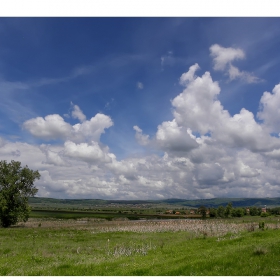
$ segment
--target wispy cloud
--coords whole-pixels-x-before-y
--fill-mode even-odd
[[[33,81],[28,80],[26,81],[9,81],[2,78],[0,81],[0,86],[1,106],[0,110],[4,111],[7,116],[9,116],[9,119],[17,123],[21,123],[23,119],[26,119],[36,115],[36,114],[32,108],[22,104],[18,99],[18,95],[27,94],[32,90],[38,88],[50,85],[55,85],[61,83],[68,82],[81,76],[88,75],[94,70],[94,66],[88,65],[90,66],[84,66],[73,69],[71,73],[67,76],[54,78],[43,78]]]
[[[237,67],[232,65],[233,61],[245,59],[245,55],[244,51],[239,48],[225,48],[217,44],[215,44],[210,47],[210,56],[213,57],[213,69],[217,71],[224,71],[227,76],[229,76],[230,81],[237,79],[243,80],[244,82],[249,83],[257,83],[262,81],[261,79],[248,72],[244,71],[240,71]]]
[[[142,88],[143,90],[144,86],[142,82],[137,82],[137,88],[141,90]]]
[[[163,66],[169,65],[167,66],[172,66],[174,64],[175,60],[173,55],[173,51],[168,51],[168,53],[162,56],[161,57],[161,65],[163,69],[165,67]]]

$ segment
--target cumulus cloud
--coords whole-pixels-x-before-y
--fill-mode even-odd
[[[262,95],[260,102],[260,110],[257,115],[260,120],[263,120],[264,124],[269,130],[271,132],[279,133],[280,131],[280,84],[279,84],[274,87],[273,91],[273,94],[266,92]]]
[[[174,107],[174,114],[176,123],[181,126],[188,128],[203,135],[210,133],[213,139],[215,139],[224,144],[234,147],[245,147],[254,151],[261,151],[270,150],[278,146],[279,142],[271,138],[266,132],[261,125],[256,122],[252,113],[245,109],[241,109],[240,113],[236,114],[232,117],[227,110],[225,110],[220,102],[217,98],[220,93],[220,88],[217,82],[213,81],[209,72],[205,72],[201,77],[197,77],[192,80],[190,80],[183,92],[172,100],[172,104]],[[198,69],[198,65],[193,65],[196,67],[190,69],[184,76],[194,76],[194,70]]]
[[[239,159],[238,163],[239,171],[240,173],[238,174],[242,177],[254,177],[259,175],[260,174],[258,170],[256,169],[254,169],[249,166],[245,164],[241,161]]]
[[[39,195],[43,196],[63,198],[142,199],[155,199],[173,197],[179,197],[192,199],[199,198],[206,198],[226,196],[252,196],[256,197],[269,194],[272,196],[277,194],[277,184],[280,185],[280,176],[275,176],[279,169],[279,165],[275,164],[273,160],[270,161],[260,153],[253,153],[247,149],[236,150],[228,148],[215,142],[209,142],[209,137],[204,138],[198,148],[190,150],[188,154],[175,155],[168,151],[163,157],[155,155],[149,155],[141,157],[128,158],[118,161],[115,156],[102,149],[97,143],[84,145],[72,142],[65,146],[47,147],[47,149],[70,162],[69,166],[58,165],[46,163],[46,155],[41,148],[23,143],[12,143],[8,141],[0,150],[0,157],[9,160],[13,159],[18,160],[43,174],[42,179],[35,184],[39,189]],[[10,152],[20,150],[20,158],[15,158]],[[64,148],[68,154],[61,154]],[[194,160],[194,156],[201,159],[201,161]],[[106,155],[111,158],[107,163]],[[94,167],[97,163],[100,167]]]
[[[45,118],[39,117],[28,120],[24,122],[23,127],[27,130],[34,136],[42,139],[49,140],[63,139],[64,140],[71,140],[76,142],[93,141],[99,141],[101,134],[105,132],[105,129],[111,127],[113,123],[110,117],[106,115],[99,113],[97,114],[89,120],[85,120],[85,116],[79,108],[79,107],[75,105],[73,110],[72,115],[79,119],[83,123],[78,123],[73,126],[66,122],[64,120],[61,116],[57,114],[51,115],[46,116]]]
[[[174,108],[173,112],[174,120],[164,122],[158,126],[155,138],[148,141],[150,136],[142,134],[142,131],[139,127],[135,126],[137,142],[142,145],[152,144],[164,151],[173,152],[188,152],[196,148],[205,140],[209,143],[214,141],[232,148],[245,148],[255,152],[267,152],[279,147],[280,141],[270,136],[262,125],[256,122],[253,114],[249,111],[243,108],[241,109],[240,113],[231,116],[228,111],[224,109],[218,98],[221,90],[218,83],[212,80],[210,73],[206,72],[200,77],[194,74],[199,68],[199,64],[195,64],[189,68],[189,71],[183,74],[180,79],[181,84],[185,86],[184,91],[174,98],[171,102]],[[259,114],[264,118],[269,118],[263,116],[268,110],[266,104],[263,112]],[[212,137],[207,138],[208,134]],[[277,88],[274,91],[276,94]]]
[[[126,185],[131,184],[143,188],[155,184],[168,196],[174,194],[195,197],[210,197],[230,195],[235,196],[237,191],[241,196],[258,196],[263,194],[263,184],[272,193],[276,193],[275,184],[279,183],[280,178],[275,178],[272,170],[280,167],[273,160],[280,160],[280,143],[279,139],[271,136],[268,132],[265,124],[259,124],[252,113],[244,108],[238,113],[232,116],[223,107],[218,98],[221,90],[217,82],[213,81],[209,72],[205,72],[202,76],[198,77],[194,74],[200,67],[196,64],[181,76],[181,84],[185,87],[182,93],[172,100],[174,120],[166,121],[159,125],[154,138],[150,139],[148,135],[143,135],[142,130],[137,126],[133,126],[140,145],[153,145],[165,152],[164,158],[151,158],[142,165],[134,164],[130,171],[130,176],[126,177],[123,168],[125,163],[127,173],[128,160],[114,163],[115,173],[122,177]],[[268,172],[269,176],[263,176],[263,172]],[[276,97],[277,86],[273,92]],[[263,118],[268,122],[269,116]],[[269,111],[268,107],[261,112]],[[153,174],[153,179],[147,174]],[[158,188],[154,187],[155,193]]]
[[[136,140],[144,147],[152,147],[144,155],[130,156],[119,160],[99,138],[113,125],[113,120],[107,115],[97,114],[88,120],[78,106],[74,105],[71,115],[80,122],[72,125],[56,114],[27,120],[22,126],[34,136],[45,140],[54,139],[62,139],[63,143],[37,145],[10,141],[0,137],[0,158],[18,160],[35,170],[39,170],[42,176],[36,185],[39,189],[39,195],[43,196],[63,198],[141,199],[157,199],[177,197],[190,199],[220,197],[248,197],[279,196],[280,177],[279,173],[280,163],[280,139],[269,134],[279,132],[280,85],[275,86],[271,93],[265,92],[261,98],[258,118],[262,123],[256,121],[253,113],[244,108],[234,115],[225,110],[219,99],[221,89],[218,82],[214,81],[208,71],[198,76],[199,64],[194,64],[180,78],[180,83],[183,87],[182,92],[171,101],[173,117],[158,124],[154,136],[145,135],[140,127],[134,126]],[[224,71],[231,71],[232,78],[241,78],[242,72],[230,64],[244,56],[242,51],[234,49],[230,50],[218,48],[216,65]]]
[[[108,169],[117,176],[124,176],[127,180],[134,181],[137,177],[138,170],[141,165],[141,159],[132,159],[119,161],[118,162],[114,156],[111,156],[112,162],[111,162],[108,164],[107,165]]]
[[[204,163],[203,163],[196,166],[194,173],[196,180],[202,185],[207,184],[207,185],[215,183],[217,184],[223,177],[225,170],[221,167],[219,163],[210,164]]]
[[[99,113],[93,117],[89,120],[85,121],[82,123],[75,124],[73,127],[73,140],[80,141],[80,142],[85,141],[99,141],[101,134],[105,132],[105,129],[110,127],[114,124],[113,123],[110,117],[106,115]]]
[[[196,141],[195,136],[192,135],[190,130],[184,129],[183,127],[179,127],[175,119],[173,121],[163,122],[160,126],[159,124],[158,129],[156,135],[156,139],[162,149],[169,151],[171,151],[186,152],[190,150],[198,147],[198,143]]]
[[[40,146],[40,150],[45,154],[46,158],[47,159],[42,162],[46,164],[51,164],[57,166],[70,166],[70,163],[65,160],[62,155],[61,150],[59,147],[55,147],[51,148],[50,145],[47,145],[43,144]],[[54,151],[54,150],[58,150],[59,151]]]
[[[31,168],[35,170],[39,169],[38,168],[42,163],[45,157],[44,156],[42,152],[38,146],[20,142],[11,142],[7,140],[6,140],[4,145],[0,147],[0,158],[9,161],[13,160],[20,161],[23,165],[27,165]]]
[[[213,57],[213,65],[214,63],[213,69],[219,71],[225,71],[226,75],[228,75],[230,80],[240,79],[247,83],[256,83],[261,81],[262,80],[245,71],[241,71],[236,67],[232,65],[232,62],[236,60],[244,59],[245,55],[244,51],[238,48],[225,48],[217,44],[215,44],[210,47],[210,56]]]
[[[217,127],[217,130],[213,131],[213,137],[225,144],[229,145],[231,147],[244,147],[253,151],[268,151],[277,147],[279,147],[279,141],[269,135],[263,127],[255,121],[254,116],[251,112],[243,108],[239,114],[235,114],[234,116],[227,119],[221,120],[221,126]]]
[[[28,120],[23,123],[23,127],[30,132],[33,136],[44,139],[48,140],[49,139],[64,139],[70,136],[72,128],[70,124],[65,122],[63,118],[60,115],[56,114],[52,114],[54,115],[49,115],[44,118],[40,117],[35,118]]]
[[[219,86],[217,82],[213,82],[209,72],[205,72],[205,74],[201,77],[197,77],[187,85],[183,92],[176,97],[172,100],[172,104],[175,109],[174,114],[175,119],[179,126],[184,126],[189,128],[196,132],[201,132],[199,133],[205,134],[212,130],[215,125],[216,121],[221,118],[228,113],[223,110],[222,106],[218,100],[216,100],[220,90]],[[189,68],[191,69],[185,75],[193,75],[193,68]],[[198,70],[198,67],[194,68]]]
[[[178,126],[177,121],[176,123],[175,119],[172,121],[163,122],[160,126],[159,124],[156,135],[154,139],[150,139],[150,136],[143,134],[141,129],[137,126],[132,127],[136,132],[135,137],[138,143],[143,146],[148,146],[166,151],[173,152],[187,152],[192,149],[197,148],[199,144],[198,143],[195,136],[193,135],[191,130]]]
[[[70,141],[66,141],[64,144],[64,155],[71,158],[78,160],[84,161],[90,164],[94,164],[105,163],[111,162],[111,157],[104,151],[100,148],[99,144],[93,141],[92,142],[91,144],[83,143],[79,144],[75,144],[75,143]]]

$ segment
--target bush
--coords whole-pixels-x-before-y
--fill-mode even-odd
[[[255,247],[254,254],[257,255],[263,255],[267,254],[268,250],[266,248],[258,247],[256,249]]]

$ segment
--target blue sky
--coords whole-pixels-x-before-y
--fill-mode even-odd
[[[280,179],[278,175],[280,155],[280,106],[279,72],[280,54],[280,19],[276,18],[156,17],[152,18],[110,17],[72,18],[2,18],[0,20],[0,157],[4,160],[18,160],[41,173],[42,177],[37,183],[40,196],[64,198],[145,199],[179,198],[249,197],[279,196]]]

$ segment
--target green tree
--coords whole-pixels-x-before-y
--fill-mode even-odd
[[[263,212],[259,215],[262,217],[268,217],[270,214],[267,212]]]
[[[225,210],[224,205],[223,207],[222,205],[218,207],[217,212],[217,216],[223,218],[225,217]]]
[[[209,212],[209,216],[212,217],[217,217],[217,210],[214,208],[210,208]]]
[[[252,216],[256,216],[260,215],[260,212],[258,208],[254,206],[249,208],[250,210],[250,215]]]
[[[37,193],[38,189],[34,187],[34,181],[40,178],[40,175],[38,171],[34,171],[28,168],[28,166],[22,167],[20,162],[11,160],[11,163],[7,163],[4,159],[4,161],[0,161],[0,224],[4,227],[8,227],[22,221],[26,222],[29,218],[30,208],[28,204],[28,197],[34,196]]]
[[[269,211],[272,215],[279,215],[280,213],[280,207],[276,207],[274,208],[270,208]]]
[[[232,211],[233,209],[232,204],[233,203],[229,202],[225,209],[225,217],[232,217]]]
[[[243,217],[245,213],[243,208],[235,208],[237,209],[233,209],[232,212],[232,216],[235,217]]]
[[[202,218],[206,218],[206,215],[207,211],[206,207],[202,205],[202,207],[201,205],[199,209],[198,210],[199,212],[202,216]]]

